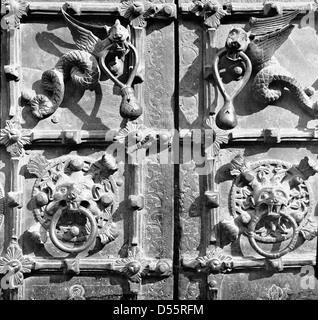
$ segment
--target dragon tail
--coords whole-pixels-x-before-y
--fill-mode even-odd
[[[318,115],[318,107],[317,103],[312,101],[310,97],[313,93],[311,88],[306,89],[301,86],[295,78],[290,75],[287,71],[280,67],[274,66],[269,66],[264,68],[259,71],[255,77],[252,87],[253,97],[258,101],[262,103],[269,103],[273,102],[279,98],[282,94],[283,89],[288,88],[295,98],[297,105],[301,107],[307,114],[314,118]]]

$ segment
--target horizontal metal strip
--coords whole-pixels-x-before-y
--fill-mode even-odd
[[[74,4],[74,8],[78,11],[80,15],[118,15],[119,17],[121,11],[122,5],[121,3],[109,3],[102,1],[104,2],[68,2],[68,4]],[[37,14],[61,14],[61,7],[65,4],[62,2],[30,2],[28,9],[28,15]],[[163,12],[158,14],[154,14],[151,18],[157,18],[162,19],[174,17],[168,14],[171,11],[176,11],[176,5],[172,3],[166,3],[164,4],[154,4],[159,12],[163,8]],[[169,10],[164,10],[169,6]]]
[[[123,258],[113,259],[108,258],[104,259],[78,259],[78,266],[80,271],[91,272],[113,271],[122,273],[120,272],[129,262],[127,258]],[[172,259],[156,259],[144,257],[142,262],[148,266],[147,270],[151,272],[152,275],[165,275],[171,272],[172,264]],[[33,270],[38,271],[44,272],[55,271],[61,271],[65,266],[65,259],[40,259],[32,258],[34,265]],[[164,270],[165,265],[167,270]]]
[[[31,141],[34,143],[59,143],[63,144],[74,143],[78,144],[87,142],[90,143],[96,142],[97,143],[105,142],[108,143],[112,142],[114,138],[118,131],[119,130],[112,129],[110,130],[96,130],[88,131],[82,130],[78,131],[74,130],[68,130],[64,131],[56,130],[45,130],[33,131],[31,137]]]
[[[263,14],[264,6],[264,2],[257,2],[253,3],[251,2],[241,3],[229,2],[222,5],[228,7],[229,7],[229,11],[233,14]],[[279,3],[284,11],[300,10],[300,14],[304,14],[308,11],[316,11],[318,8],[317,3],[313,1],[306,2],[279,2]],[[180,6],[181,14],[192,14],[193,5],[192,1],[188,3],[182,3]],[[223,8],[226,9],[228,8]]]
[[[281,257],[284,268],[295,268],[304,266],[308,265],[309,266],[314,266],[316,263],[316,256],[313,254],[305,254],[299,256],[291,257],[285,256],[287,257]],[[247,258],[233,257],[233,271],[235,270],[254,269],[261,268],[265,268],[266,263],[266,259],[264,258]]]
[[[230,273],[236,271],[244,271],[252,269],[266,269],[268,262],[265,258],[254,258],[236,257],[232,257],[228,256],[226,262],[228,266],[227,267],[226,273]],[[298,268],[304,266],[314,266],[316,263],[316,258],[314,254],[305,254],[297,256],[285,256],[281,258],[281,262],[284,269],[293,268]],[[202,266],[198,258],[193,258],[188,256],[183,258],[182,263],[184,270],[188,270],[187,269],[199,272],[205,272],[210,273],[207,260],[203,266]],[[217,259],[219,258],[211,258],[211,260]],[[272,260],[274,264],[275,264],[275,260]]]
[[[288,142],[296,142],[303,141],[314,142],[318,141],[318,130],[314,129],[307,129],[303,130],[293,129],[282,129],[274,128],[272,129],[242,129],[234,130],[231,132],[222,132],[222,136],[226,135],[230,143],[243,142],[275,143]],[[103,143],[107,144],[112,143],[119,130],[115,129],[108,130],[38,130],[32,131],[30,138],[33,145],[42,144],[48,144],[52,143],[65,144]],[[181,140],[188,141],[188,139],[195,141],[195,143],[204,143],[205,129],[195,129],[191,130],[185,129],[178,131],[160,129],[156,130],[153,131],[164,132],[170,132],[174,139],[178,134],[180,142]],[[216,130],[216,139],[220,131],[221,130]],[[5,143],[0,142],[0,145]],[[213,129],[207,129],[207,131],[211,130]]]

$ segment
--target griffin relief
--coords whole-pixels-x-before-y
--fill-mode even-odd
[[[49,97],[42,94],[35,95],[29,92],[22,93],[22,97],[30,104],[34,116],[40,119],[47,117],[54,113],[63,101],[65,93],[65,81],[70,79],[76,86],[85,90],[93,90],[101,78],[107,76],[119,87],[122,98],[120,109],[121,116],[126,119],[137,119],[142,113],[142,108],[135,97],[132,84],[136,76],[139,63],[138,55],[136,49],[129,40],[130,36],[129,30],[122,25],[118,19],[112,27],[102,26],[83,23],[78,21],[72,17],[61,8],[62,15],[67,24],[78,50],[73,50],[63,55],[59,60],[53,69],[47,70],[42,74],[42,86],[53,94]],[[120,80],[120,76],[124,74],[124,65],[127,61],[126,57],[131,51],[134,56],[134,65],[128,76],[128,80],[124,83]]]
[[[217,114],[216,119],[217,126],[226,130],[233,129],[237,124],[237,117],[233,103],[235,96],[242,90],[251,74],[254,78],[252,83],[251,92],[255,100],[266,105],[275,101],[281,97],[284,88],[289,89],[293,95],[298,105],[307,113],[314,118],[318,115],[318,110],[317,103],[310,99],[314,92],[314,88],[303,88],[299,82],[286,70],[283,68],[274,56],[275,52],[279,49],[288,38],[295,26],[289,23],[298,15],[299,11],[295,11],[286,14],[263,18],[250,18],[248,26],[244,28],[232,28],[227,36],[225,47],[218,52],[214,60],[214,64],[213,73],[224,99],[224,105]],[[226,56],[226,58],[234,63],[240,61],[246,65],[243,84],[230,95],[226,92],[219,76],[218,67],[218,63],[221,56]]]

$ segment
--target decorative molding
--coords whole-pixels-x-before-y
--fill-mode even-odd
[[[90,2],[80,1],[82,2],[66,2],[63,6],[64,10],[67,10],[71,13],[78,15],[90,15],[94,14],[103,15],[123,16],[123,14],[127,13],[127,17],[129,20],[129,13],[133,11],[131,7],[131,1],[126,1],[127,4],[106,2],[102,1],[94,1],[94,3]],[[155,13],[151,9],[143,13],[145,20],[149,17],[156,19],[168,19],[175,18],[176,14],[176,5],[172,3],[158,3],[154,5],[155,7]],[[60,14],[61,2],[51,2],[47,3],[32,1],[29,5],[28,15],[51,14]],[[147,8],[151,7],[151,2],[146,0],[143,6]],[[137,15],[138,17],[138,9],[136,10]],[[136,2],[132,2],[132,4],[136,4]]]
[[[23,155],[24,151],[24,146],[31,143],[31,130],[27,129],[23,129],[20,123],[17,119],[13,118],[14,119],[8,120],[7,119],[5,128],[0,130],[0,143],[5,145],[7,152],[9,152],[12,157],[17,157]]]
[[[255,143],[255,141],[259,142],[276,144],[289,141],[302,141],[315,142],[318,137],[318,132],[317,128],[296,129],[290,128],[274,128],[256,129],[250,128],[249,130],[236,128],[229,133],[229,140],[232,143],[244,141],[249,142]]]
[[[82,272],[94,274],[103,273],[106,271],[113,271],[117,273],[121,273],[121,269],[125,266],[118,263],[118,258],[112,258],[98,259],[86,258],[84,259],[80,259],[79,264],[80,271]],[[257,270],[266,268],[266,266],[268,259],[262,258],[257,258],[233,256],[232,258],[232,262],[231,272],[243,270]],[[163,259],[147,258],[150,262],[144,277],[168,277],[172,271],[172,261],[169,259]],[[316,259],[315,253],[309,254],[302,254],[290,256],[286,255],[281,258],[285,270],[290,269],[299,269],[303,266],[314,266]],[[63,260],[54,259],[50,260],[41,258],[34,258],[34,269],[42,273],[49,271],[62,271],[65,265]],[[193,256],[183,255],[182,260],[188,265],[184,268],[189,268],[193,271],[200,272],[200,265],[197,259],[197,256]],[[164,274],[159,270],[166,270]]]
[[[212,158],[216,157],[219,153],[222,144],[227,144],[229,141],[229,137],[228,132],[220,129],[215,125],[214,117],[210,117],[206,119],[206,123],[208,127],[212,129],[213,130],[205,130],[205,134],[212,134],[212,139],[213,143],[212,144],[212,149],[208,150],[209,156],[211,158]],[[205,146],[206,149],[208,149],[208,146]]]
[[[150,258],[144,257],[142,251],[137,247],[132,247],[128,252],[127,258],[123,258],[115,262],[114,268],[127,277],[131,291],[136,294],[140,291],[140,287],[142,278],[155,272],[157,275],[166,277],[171,275],[172,270],[172,266],[168,261],[158,260],[154,263]]]
[[[142,276],[143,276],[147,273],[147,269],[146,267],[152,262],[146,258],[144,258],[142,253],[138,248],[134,248],[134,249],[128,251],[128,257],[116,261],[116,264],[120,265],[124,264],[124,265],[120,270],[120,272],[127,276],[128,279],[132,282],[139,283],[141,280]]]
[[[207,252],[205,256],[197,258],[193,260],[190,258],[184,257],[182,260],[182,267],[187,268],[195,269],[199,272],[210,273],[224,273],[231,272],[233,265],[233,261],[232,256],[228,254],[222,249],[218,247],[214,247],[213,249]]]
[[[265,15],[270,14],[273,12],[290,11],[299,10],[301,14],[305,15],[309,12],[317,11],[318,5],[316,1],[290,1],[292,2],[284,1],[279,3],[279,8],[275,9],[275,2],[270,2],[274,4],[269,7],[269,3],[267,1],[263,2],[239,2],[225,1],[220,3],[224,3],[229,6],[225,9],[228,9],[231,15],[240,15],[244,14],[253,15]],[[180,4],[180,13],[186,15],[190,14],[194,14],[197,12],[193,12],[193,8],[196,1],[192,2],[185,2]],[[272,9],[272,12],[271,12],[267,9]],[[211,1],[211,2],[213,6],[213,2]]]
[[[159,142],[162,150],[165,147],[170,148],[172,141],[171,133],[167,130],[157,130],[150,128],[145,128],[141,125],[137,123],[129,121],[124,128],[120,129],[114,138],[114,141],[124,146],[125,146],[127,153],[132,155],[135,152],[140,149],[146,149],[152,146],[156,147]]]
[[[28,2],[20,0],[1,0],[1,16],[4,15],[1,20],[1,28],[6,30],[18,28],[20,27],[20,21],[23,15],[27,15],[29,4]]]
[[[106,153],[97,161],[93,158],[74,156],[66,156],[50,162],[42,156],[35,156],[29,160],[27,167],[28,171],[37,176],[33,192],[33,208],[35,217],[38,222],[37,227],[33,226],[28,230],[38,242],[47,243],[47,232],[51,240],[56,247],[65,252],[82,252],[94,244],[97,236],[103,246],[116,239],[119,233],[116,226],[112,221],[112,216],[118,205],[118,185],[113,175],[118,168],[115,158]]]
[[[129,0],[122,2],[119,11],[120,15],[130,20],[130,24],[134,27],[146,27],[147,23],[147,19],[157,17],[157,16],[169,18],[175,18],[176,16],[175,4],[155,4],[149,1],[142,2],[140,1]]]
[[[209,28],[217,29],[221,22],[221,19],[225,16],[231,14],[231,2],[223,2],[221,3],[216,0],[195,0],[192,4],[188,10],[195,14],[197,16],[203,17],[204,25]]]
[[[31,258],[22,255],[22,251],[18,244],[16,240],[12,240],[10,244],[4,257],[0,257],[0,273],[5,274],[2,278],[0,283],[3,290],[10,289],[16,289],[22,285],[24,277],[23,276],[24,273],[29,273],[34,266],[34,262]]]
[[[80,266],[79,268],[80,263],[80,259],[64,259],[64,270],[63,270],[65,274],[76,275],[78,275],[80,272]]]

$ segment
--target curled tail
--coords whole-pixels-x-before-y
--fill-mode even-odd
[[[270,103],[278,99],[282,95],[282,91],[284,88],[288,88],[294,96],[298,105],[307,113],[314,118],[318,115],[318,108],[317,103],[312,101],[309,97],[312,93],[309,89],[305,89],[298,83],[296,79],[289,74],[286,70],[279,66],[275,65],[271,65],[262,69],[257,73],[253,82],[252,87],[253,97],[258,101],[262,103]]]
[[[74,50],[63,55],[59,60],[54,68],[50,70],[46,70],[42,75],[42,84],[45,89],[52,92],[52,94],[50,98],[43,94],[37,94],[32,98],[28,98],[32,109],[32,114],[39,119],[47,117],[55,112],[64,99],[65,87],[64,81],[70,78],[73,83],[84,90],[88,89],[92,90],[99,80],[100,76],[100,70],[97,61],[93,55],[87,52],[78,50]]]

